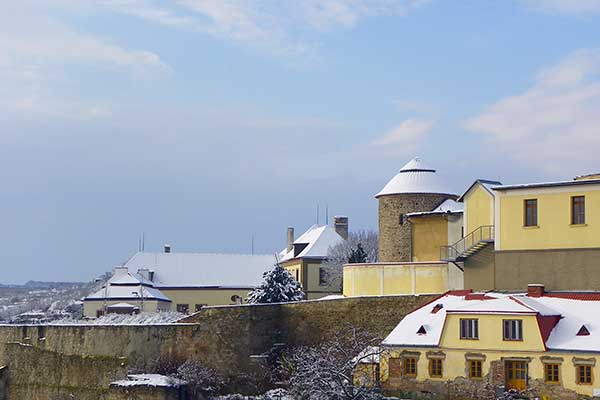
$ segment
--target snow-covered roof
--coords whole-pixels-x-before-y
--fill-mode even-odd
[[[109,308],[127,308],[131,309],[140,308],[136,306],[128,303],[116,303],[118,304],[113,304],[106,307]]]
[[[531,297],[525,294],[510,295],[498,293],[470,293],[466,291],[456,291],[447,293],[407,315],[385,339],[382,344],[389,346],[410,346],[438,347],[447,314],[482,314],[531,315],[538,316],[537,320],[547,319],[548,323],[539,325],[540,332],[545,341],[545,345],[548,350],[600,352],[600,294],[558,293],[548,293],[540,297]],[[590,335],[577,335],[583,325]],[[480,332],[486,331],[480,325]],[[421,328],[425,330],[424,335]]]
[[[407,193],[448,194],[453,194],[453,191],[449,189],[444,181],[437,175],[436,170],[425,164],[420,158],[416,157],[403,166],[397,175],[394,176],[375,197],[386,195]]]
[[[288,252],[286,247],[280,254],[280,261],[286,261],[291,259],[307,257],[312,258],[326,258],[330,247],[335,245],[345,240],[336,232],[335,228],[328,225],[313,225],[292,243],[295,245],[307,245],[298,255],[294,256],[294,247]]]
[[[502,191],[524,189],[538,188],[555,187],[569,186],[588,185],[596,185],[600,184],[600,179],[576,179],[578,180],[562,181],[551,182],[533,183],[525,184],[507,185],[503,185],[493,186],[492,189],[498,191]]]
[[[274,255],[251,255],[196,253],[179,253],[175,252],[167,253],[137,252],[125,265],[131,273],[145,268],[153,272],[153,283],[156,288],[181,287],[209,287],[232,288],[251,288],[259,285],[262,279],[262,274],[267,270],[272,268],[275,263]]]
[[[103,288],[91,294],[84,298],[84,301],[101,300],[111,300],[140,301],[140,297],[143,297],[144,301],[150,300],[165,301],[171,302],[171,300],[156,288],[143,285],[112,285],[108,284]]]
[[[458,202],[451,199],[446,199],[442,204],[430,211],[420,212],[415,212],[406,214],[406,216],[410,217],[430,215],[447,214],[456,214],[463,213],[464,209],[464,205]]]
[[[469,187],[457,200],[457,201],[462,202],[467,194],[478,184],[479,184],[485,188],[492,196],[494,196],[493,187],[502,185],[503,184],[499,181],[490,180],[484,179],[478,179],[472,183]]]
[[[137,272],[130,272],[127,268],[123,267],[116,267],[114,270],[113,275],[108,281],[109,284],[114,285],[137,285],[141,284],[144,285],[153,286],[153,283],[145,278]]]

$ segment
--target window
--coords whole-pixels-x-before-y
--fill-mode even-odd
[[[559,364],[544,364],[544,372],[545,382],[548,383],[558,383],[560,382],[559,371]]]
[[[299,281],[299,269],[295,269],[295,278],[298,283]]]
[[[417,374],[417,359],[414,357],[408,357],[403,359],[403,371],[405,376],[416,376]]]
[[[469,360],[468,363],[468,370],[469,378],[482,378],[482,361],[478,360]]]
[[[537,226],[538,224],[537,201],[537,199],[530,199],[524,201],[524,226]]]
[[[443,373],[442,366],[442,359],[430,359],[429,362],[429,371],[430,377],[435,377],[439,378],[442,377]]]
[[[460,319],[460,339],[466,339],[475,340],[479,339],[478,330],[478,319]]]
[[[326,286],[328,285],[327,272],[324,267],[319,267],[319,285],[322,286]]]
[[[207,305],[208,304],[195,304],[195,311],[197,312],[201,310],[201,309]]]
[[[511,341],[522,341],[523,339],[522,320],[503,320],[503,339]]]
[[[578,225],[585,224],[585,196],[572,196],[571,199],[571,224]]]
[[[577,369],[577,383],[581,385],[591,385],[592,383],[592,367],[589,365],[580,365],[576,367]]]
[[[177,304],[176,308],[177,312],[185,314],[188,314],[189,310],[189,304]]]

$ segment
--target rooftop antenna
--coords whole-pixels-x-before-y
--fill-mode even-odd
[[[254,255],[254,234],[252,234],[251,243],[251,255]]]
[[[329,221],[329,216],[328,205],[327,203],[326,208],[325,224],[326,225],[328,225]]]
[[[142,238],[141,251],[145,251],[145,234],[146,233],[142,232]]]
[[[316,211],[316,224],[319,225],[319,204],[317,204]]]

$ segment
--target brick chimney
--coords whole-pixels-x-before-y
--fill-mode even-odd
[[[294,239],[295,241],[294,234],[294,228],[292,227],[288,227],[287,230],[287,252],[288,252],[292,251],[293,247]]]
[[[542,284],[528,284],[528,289],[527,293],[528,297],[541,297],[544,295],[545,291],[545,286]]]
[[[334,224],[335,230],[343,239],[347,240],[348,238],[348,217],[344,216],[335,216],[334,219]]]

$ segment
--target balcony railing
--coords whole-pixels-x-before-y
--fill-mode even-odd
[[[440,259],[446,261],[459,261],[467,257],[480,249],[483,245],[494,241],[494,225],[487,225],[485,226],[481,226],[476,229],[452,245],[446,246],[442,246],[440,250]]]

